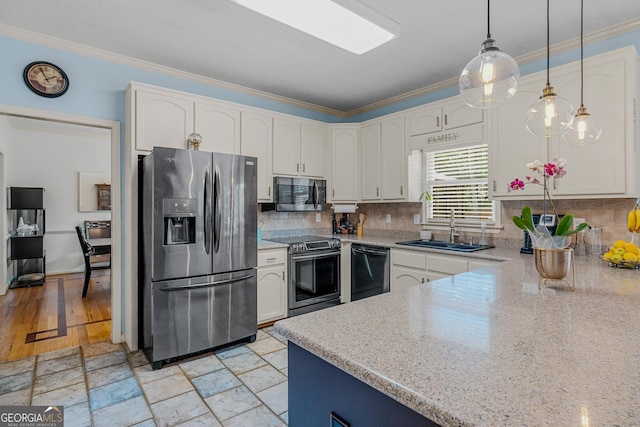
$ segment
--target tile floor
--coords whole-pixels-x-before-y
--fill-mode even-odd
[[[126,353],[123,346],[105,342],[67,349],[0,364],[0,405],[64,405],[65,426],[226,426],[286,426],[288,421],[287,370],[287,341],[272,328],[259,329],[255,343],[233,346],[197,358],[173,363],[153,372],[142,351]]]

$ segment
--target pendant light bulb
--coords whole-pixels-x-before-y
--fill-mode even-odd
[[[550,23],[549,0],[547,0],[546,20],[547,24],[547,82],[542,95],[537,102],[532,105],[527,112],[526,123],[526,128],[533,134],[537,136],[544,136],[561,135],[571,126],[574,116],[574,111],[572,105],[566,100],[560,97],[554,92],[549,80],[550,68]]]
[[[575,116],[571,125],[563,135],[563,137],[568,144],[572,146],[582,147],[590,145],[596,142],[600,137],[602,133],[602,129],[599,123],[587,112],[585,107],[581,106],[578,111],[578,114]]]
[[[518,65],[514,59],[494,45],[495,40],[491,38],[490,31],[488,31],[487,38],[483,43],[482,48],[478,55],[465,66],[459,78],[459,88],[461,97],[466,104],[473,108],[485,109],[498,107],[509,99],[516,93],[520,74]],[[489,9],[486,16],[489,22]],[[488,0],[488,10],[490,5]]]
[[[543,91],[543,95],[539,99],[539,100],[530,107],[527,114],[526,128],[533,134],[537,136],[561,135],[571,126],[574,116],[572,105],[566,100],[553,92],[553,87],[547,85]]]
[[[584,106],[584,46],[583,42],[584,26],[584,0],[581,0],[581,31],[580,35],[581,69],[581,104],[575,117],[572,123],[562,137],[572,146],[584,147],[595,143],[600,137],[602,133],[602,129],[598,121],[591,117]]]

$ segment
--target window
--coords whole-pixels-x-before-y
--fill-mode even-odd
[[[409,164],[415,166],[419,163],[419,168],[414,169],[413,179],[417,180],[419,171],[423,191],[429,191],[433,197],[425,214],[428,223],[449,221],[451,210],[454,210],[456,220],[459,224],[478,225],[482,222],[492,225],[499,225],[497,202],[488,199],[488,144],[476,142],[449,148],[436,150],[426,149],[415,151],[410,157]]]

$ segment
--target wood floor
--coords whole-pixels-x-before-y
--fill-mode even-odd
[[[111,337],[111,303],[110,270],[93,271],[86,299],[82,297],[83,273],[60,275],[48,275],[43,286],[9,289],[5,295],[0,297],[0,362],[14,360],[51,351],[103,341],[109,341]]]

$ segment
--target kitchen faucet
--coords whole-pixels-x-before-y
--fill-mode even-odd
[[[449,239],[451,243],[455,243],[456,242],[456,238],[460,236],[456,232],[454,216],[454,209],[451,209],[450,218],[450,225],[449,223],[450,230],[450,234]]]

